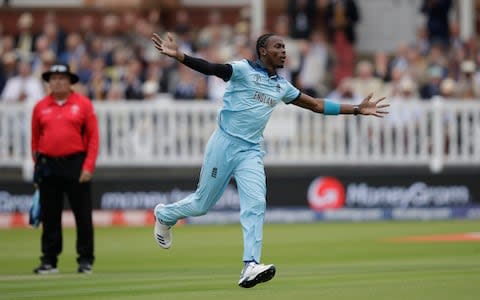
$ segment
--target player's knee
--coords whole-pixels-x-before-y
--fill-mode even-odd
[[[251,208],[249,208],[252,213],[258,214],[262,214],[265,212],[266,208],[266,202],[263,198],[263,200],[254,201],[256,202],[254,204],[249,207]]]

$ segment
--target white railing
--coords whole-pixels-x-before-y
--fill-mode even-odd
[[[303,166],[321,165],[406,166],[429,166],[434,171],[439,171],[445,166],[480,166],[480,101],[457,101],[433,100],[392,104],[390,117],[385,118],[346,116],[326,116],[315,114],[291,105],[281,105],[275,110],[265,132],[266,165]],[[201,164],[205,145],[211,133],[216,128],[216,116],[219,106],[210,102],[164,100],[156,102],[118,102],[110,103],[96,102],[95,107],[99,123],[101,142],[97,166],[196,166]],[[29,147],[31,106],[6,104],[0,105],[0,166],[31,168],[31,163]]]

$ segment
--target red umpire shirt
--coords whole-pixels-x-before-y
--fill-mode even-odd
[[[86,154],[82,169],[91,173],[95,170],[95,166],[98,152],[99,137],[97,119],[91,101],[87,98],[73,91],[72,91],[63,103],[55,101],[51,94],[42,99],[35,105],[32,117],[32,153],[35,160],[35,153],[40,153],[52,157],[62,157],[83,152]]]

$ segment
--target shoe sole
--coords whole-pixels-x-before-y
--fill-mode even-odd
[[[271,267],[264,271],[260,273],[254,278],[251,280],[246,280],[240,283],[239,284],[240,287],[247,288],[251,288],[260,283],[266,282],[269,281],[275,276],[276,270],[275,266],[271,266]]]

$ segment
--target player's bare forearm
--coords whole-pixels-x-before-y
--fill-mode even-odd
[[[302,93],[298,99],[291,103],[298,106],[312,111],[318,113],[333,115],[338,114],[349,114],[372,115],[378,117],[382,117],[389,112],[385,109],[389,107],[389,104],[383,104],[381,103],[385,98],[385,96],[371,102],[372,94],[368,95],[359,105],[347,104],[343,104],[333,103],[327,99],[314,98],[303,93]]]

